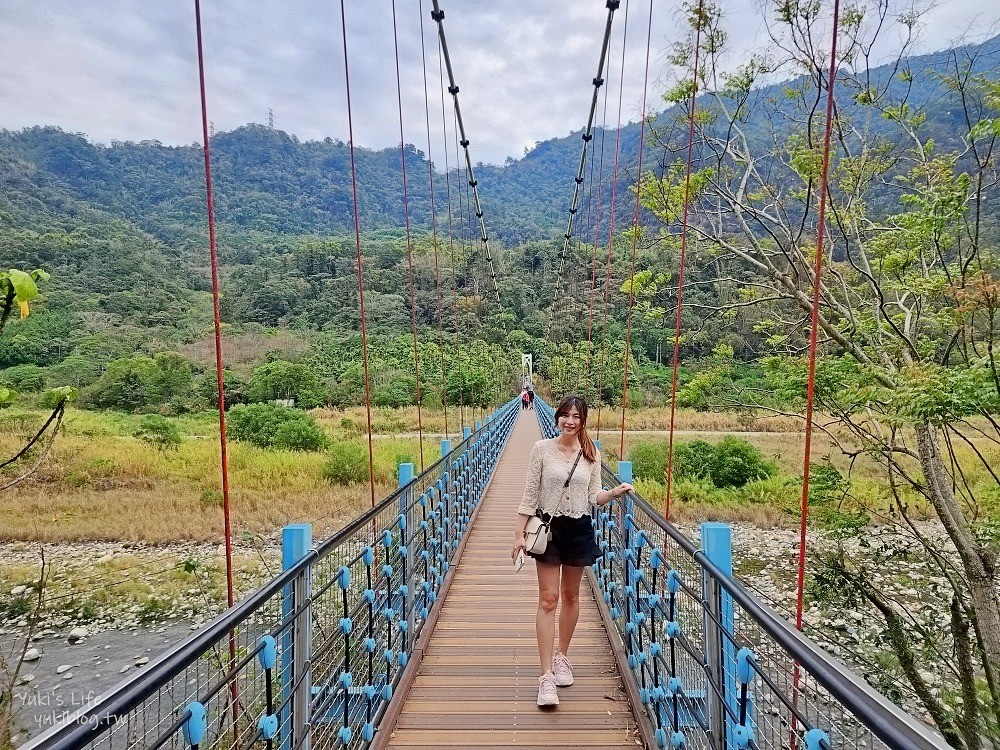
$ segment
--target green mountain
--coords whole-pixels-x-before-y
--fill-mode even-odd
[[[99,143],[49,126],[0,133],[0,266],[49,269],[53,276],[44,295],[48,313],[20,324],[22,330],[60,320],[60,330],[79,327],[106,356],[147,347],[150,341],[186,340],[203,332],[210,318],[202,155],[198,146],[167,146],[155,141]],[[284,132],[253,124],[213,136],[214,184],[224,282],[223,314],[228,322],[355,331],[358,322],[349,150],[340,140],[302,141]],[[477,173],[488,230],[497,252],[508,329],[520,327],[537,336],[548,336],[556,265],[582,142],[580,130],[538,144],[522,158],[499,165],[478,165]],[[366,262],[366,286],[381,329],[394,334],[407,329],[409,318],[399,150],[357,149],[360,212]],[[457,303],[487,318],[492,310],[467,200],[465,175],[450,174],[453,241],[448,236],[448,200],[444,176],[436,173],[437,232],[441,238],[439,265],[447,309]],[[909,58],[904,62],[911,74],[893,84],[898,94],[907,86],[910,103],[927,114],[924,130],[945,148],[958,146],[960,110],[937,72],[954,68],[954,60],[973,60],[974,70],[992,71],[1000,64],[1000,36],[979,45]],[[435,327],[437,303],[431,233],[431,204],[424,153],[409,145],[406,152],[416,269],[418,324]],[[640,136],[638,123],[622,128],[617,227],[629,225],[633,209],[631,192]],[[79,346],[65,340],[41,353],[13,348],[8,336],[0,342],[0,366],[22,362],[50,363]],[[805,84],[799,79],[755,90],[754,98],[780,110],[784,90]],[[761,140],[781,137],[781,128],[751,110],[745,128]],[[645,162],[654,171],[679,157],[676,151],[651,147]],[[615,132],[596,130],[594,147],[605,141],[605,180],[609,178]],[[667,108],[653,125],[669,135],[679,113]],[[858,91],[840,88],[838,108],[849,115]],[[873,69],[872,80],[887,80],[894,67]],[[577,226],[587,225],[588,185]],[[455,292],[450,291],[451,256],[455,255]],[[582,283],[572,289],[578,300],[586,294]],[[773,180],[785,179],[779,164],[772,172]],[[884,205],[893,206],[896,197],[887,192]]]

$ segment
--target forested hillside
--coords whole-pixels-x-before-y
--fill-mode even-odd
[[[0,337],[0,366],[55,366],[70,355],[86,357],[94,374],[118,358],[197,345],[211,328],[201,152],[198,146],[167,146],[154,141],[94,144],[84,136],[41,126],[0,133],[0,252],[3,267],[41,268],[51,272],[36,313]],[[355,352],[358,312],[348,147],[341,140],[302,142],[287,133],[252,124],[213,137],[214,176],[223,274],[223,317],[235,331],[290,329],[298,352],[317,331]],[[536,347],[541,365],[557,353],[548,344],[587,338],[592,249],[584,243],[573,248],[568,285],[557,297],[555,272],[581,141],[579,132],[538,144],[521,159],[476,168],[486,219],[497,258],[503,314],[484,292],[484,271],[461,173],[450,174],[452,229],[449,234],[446,182],[439,170],[435,178],[439,247],[435,259],[424,153],[407,147],[417,322],[431,341],[438,326],[450,337],[477,321],[476,335],[503,345],[503,330],[523,332],[528,338],[506,348]],[[409,330],[409,298],[398,149],[357,150],[367,299],[374,334],[389,341]],[[905,95],[912,112],[920,112],[922,137],[969,160],[962,140],[964,109],[943,78],[963,59],[977,71],[990,71],[1000,60],[1000,36],[981,45],[912,58],[868,73],[870,86],[898,98]],[[671,269],[676,262],[676,215],[661,212],[645,195],[643,224],[664,227],[666,239],[643,241],[637,261],[634,349],[638,360],[654,363],[645,378],[653,392],[661,392],[665,377],[655,365],[668,360],[671,332],[663,322],[672,303]],[[739,284],[718,281],[720,261],[702,253],[692,268],[691,308],[685,312],[687,361],[709,356],[722,344],[743,362],[768,350],[769,334],[753,317],[707,314],[737,293]],[[755,87],[745,99],[741,126],[773,184],[793,186],[799,178],[777,143],[796,142],[795,99],[811,86],[808,78]],[[679,161],[675,135],[682,108],[668,103],[651,124],[652,177]],[[624,342],[627,237],[616,233],[607,340],[621,349]],[[640,126],[622,129],[617,226],[630,224]],[[866,198],[869,212],[888,214],[899,207],[899,192],[892,178],[872,186]],[[844,82],[838,93],[842,116],[851,117],[867,106],[854,78]],[[876,117],[870,127],[888,145],[905,138],[889,119]],[[607,183],[615,132],[597,129],[593,146],[605,149]],[[713,93],[732,103],[734,93],[706,92],[699,106],[711,111]],[[591,185],[588,180],[578,228],[586,223]],[[997,223],[988,214],[980,224],[989,237]],[[710,163],[712,156],[699,145],[698,163]],[[607,237],[606,197],[601,242]],[[593,235],[590,228],[580,232],[581,243]],[[436,288],[443,288],[440,315]]]

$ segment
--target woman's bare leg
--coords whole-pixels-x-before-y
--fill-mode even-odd
[[[585,568],[563,565],[561,578],[560,593],[562,602],[559,614],[559,652],[565,655],[568,652],[571,640],[578,622],[580,609],[579,600],[579,591],[582,578]]]
[[[538,606],[536,616],[536,633],[540,663],[543,675],[552,670],[553,645],[555,630],[555,613],[559,598],[560,565],[536,561],[536,569],[538,581]]]

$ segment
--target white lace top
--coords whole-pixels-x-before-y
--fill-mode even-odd
[[[518,510],[518,514],[533,515],[538,507],[548,514],[579,518],[589,513],[589,505],[597,503],[597,496],[601,489],[601,461],[599,451],[595,462],[590,462],[582,455],[567,489],[563,488],[577,454],[568,457],[559,450],[553,438],[537,441],[530,452],[524,494]]]

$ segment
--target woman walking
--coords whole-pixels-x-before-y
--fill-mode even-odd
[[[590,513],[590,505],[602,506],[632,490],[631,485],[623,483],[611,490],[602,490],[600,453],[586,431],[588,408],[584,398],[569,395],[558,406],[554,416],[560,433],[557,437],[536,442],[530,454],[525,490],[519,509],[512,558],[516,560],[525,547],[525,529],[529,518],[537,513],[550,522],[551,537],[543,553],[535,556],[538,584],[538,606],[536,616],[536,632],[541,669],[537,702],[539,706],[559,705],[556,687],[574,684],[572,668],[567,655],[579,615],[579,589],[584,570],[601,555],[595,539]],[[555,611],[561,597],[562,603],[559,620],[558,647],[553,651],[555,635]]]

